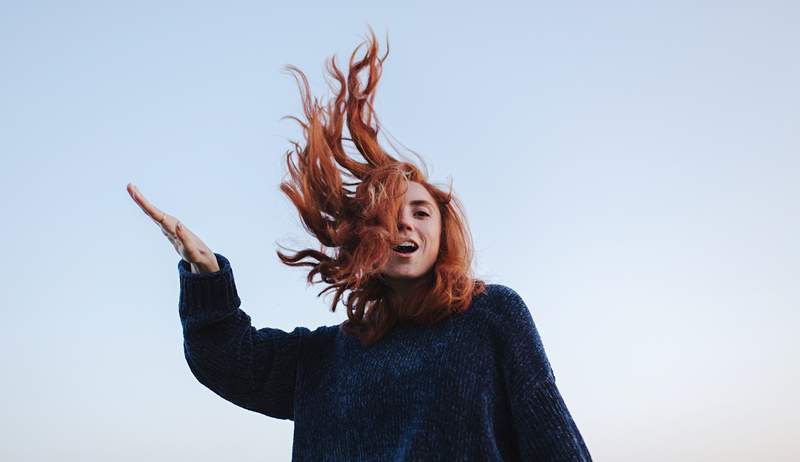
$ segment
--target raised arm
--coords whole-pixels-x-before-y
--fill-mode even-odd
[[[290,333],[271,328],[255,329],[248,315],[239,308],[240,304],[230,263],[224,256],[215,253],[195,234],[175,217],[162,211],[147,199],[133,183],[126,185],[127,192],[144,213],[157,225],[182,258],[179,262],[180,292],[179,310],[183,329],[185,357],[192,372],[198,380],[221,397],[244,408],[280,419],[292,419],[299,342],[302,335],[308,333],[308,329],[299,327]]]
[[[301,327],[296,328],[290,333],[274,328],[257,329],[252,326],[250,317],[239,307],[241,303],[237,293],[230,263],[222,254],[214,253],[220,270],[208,273],[192,273],[189,264],[182,259],[178,264],[180,283],[179,313],[183,328],[185,356],[190,369],[198,381],[223,398],[246,409],[279,419],[293,419],[293,405],[299,343],[302,335],[308,333],[308,329]]]

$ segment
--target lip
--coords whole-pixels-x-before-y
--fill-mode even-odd
[[[412,242],[419,247],[419,242],[416,240],[412,238],[405,238],[402,242],[410,241]]]
[[[409,241],[413,242],[417,247],[417,248],[414,252],[407,254],[395,251],[396,250],[392,249],[393,254],[397,256],[398,257],[405,259],[409,259],[415,255],[419,250],[420,252],[420,245],[418,241],[417,240],[410,237],[405,237],[402,242]]]
[[[419,252],[419,248],[417,248],[414,252],[406,254],[393,250],[392,251],[394,255],[400,258],[409,259],[415,255],[418,250]]]

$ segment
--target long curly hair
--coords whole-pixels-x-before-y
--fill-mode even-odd
[[[378,56],[378,43],[370,26],[368,38],[356,47],[350,58],[347,77],[337,67],[335,54],[328,59],[326,70],[338,84],[338,89],[328,82],[336,97],[324,104],[311,96],[308,81],[302,71],[293,65],[286,66],[297,82],[303,105],[305,121],[293,116],[284,116],[298,122],[303,129],[304,145],[291,141],[294,148],[285,153],[290,180],[281,181],[280,188],[297,208],[305,229],[320,242],[320,250],[304,249],[287,255],[277,251],[278,258],[287,266],[311,266],[307,278],[309,284],[324,283],[328,286],[317,294],[336,292],[330,308],[334,312],[340,299],[347,308],[348,320],[339,325],[343,332],[358,337],[363,347],[373,344],[397,323],[432,325],[454,313],[466,311],[474,296],[487,290],[485,282],[472,277],[473,246],[463,207],[452,191],[452,182],[447,193],[428,182],[424,160],[422,170],[412,162],[399,160],[389,155],[378,143],[379,124],[373,105],[377,86],[389,48],[382,58]],[[441,231],[439,253],[431,271],[416,281],[413,289],[401,300],[387,283],[381,271],[392,255],[392,247],[400,243],[398,217],[409,181],[421,183],[437,203],[441,217]],[[360,162],[350,157],[345,150],[345,142],[351,143],[365,162]],[[358,50],[367,44],[365,55],[357,60]],[[366,83],[362,84],[358,74],[367,71]],[[346,122],[350,137],[343,136],[343,126]]]

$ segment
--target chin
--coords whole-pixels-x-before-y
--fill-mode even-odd
[[[406,273],[384,273],[384,276],[389,279],[404,280],[411,280],[419,278],[422,274]]]
[[[432,273],[431,268],[426,271],[419,271],[387,272],[383,273],[384,277],[390,279],[410,281],[414,280],[418,280],[424,278]]]
[[[389,279],[400,280],[409,282],[415,280],[421,279],[432,274],[435,264],[432,264],[423,269],[421,265],[402,265],[404,264],[397,265],[389,263],[382,273],[383,277]]]

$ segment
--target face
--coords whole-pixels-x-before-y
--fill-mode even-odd
[[[421,183],[414,182],[408,182],[408,189],[405,195],[398,222],[399,227],[398,231],[402,240],[411,239],[418,247],[413,252],[403,253],[395,249],[383,272],[389,281],[397,286],[426,274],[433,266],[439,253],[441,225],[441,218],[439,210],[433,198]]]

